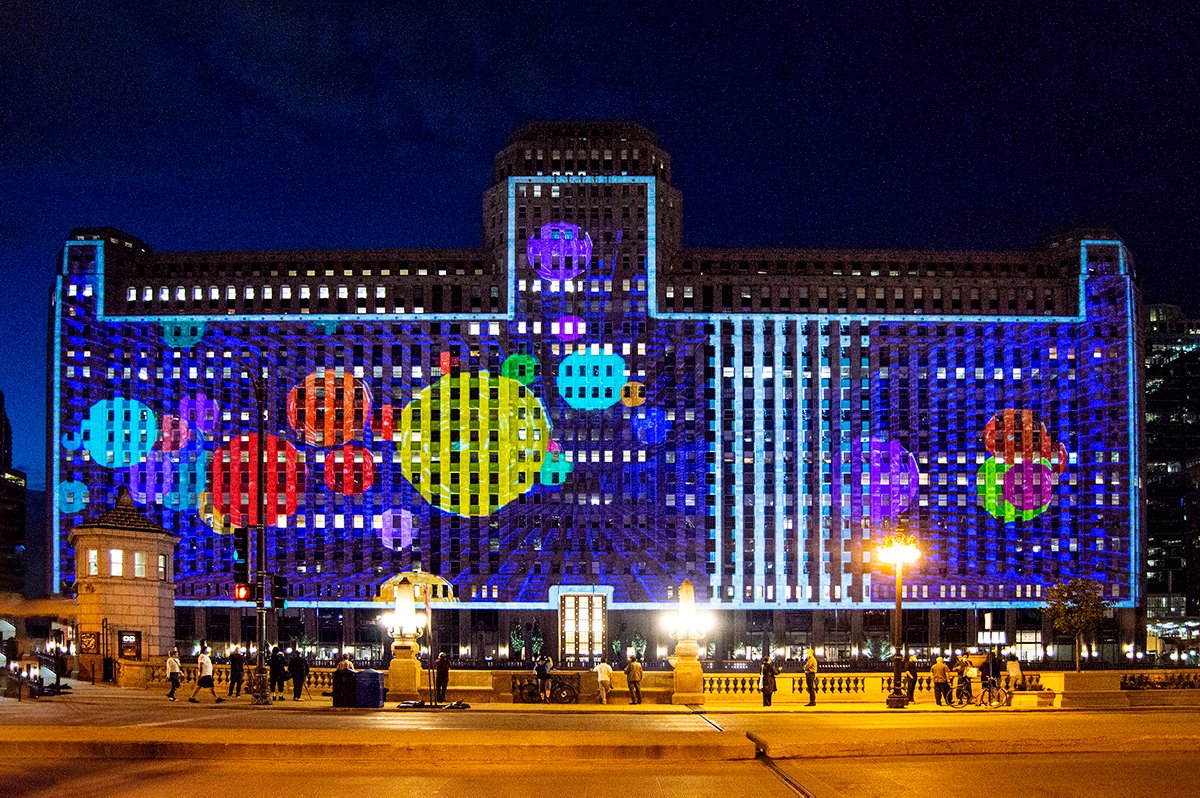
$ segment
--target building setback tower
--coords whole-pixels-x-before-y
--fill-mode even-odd
[[[465,612],[458,643],[506,650],[510,629],[496,613],[557,612],[560,656],[596,657],[616,634],[594,618],[671,604],[684,577],[693,580],[698,601],[733,611],[726,629],[855,651],[872,622],[862,611],[892,606],[894,585],[871,555],[872,540],[899,526],[917,534],[925,556],[906,580],[905,607],[930,610],[928,644],[975,638],[979,608],[1005,610],[1007,642],[1038,650],[1047,643],[1039,620],[1018,631],[1018,609],[1039,607],[1046,586],[1076,575],[1100,580],[1107,598],[1130,610],[1143,602],[1137,299],[1129,254],[1115,234],[1093,231],[1062,236],[1033,251],[974,252],[687,248],[681,240],[682,198],[671,184],[671,160],[651,132],[632,124],[537,124],[518,130],[495,160],[495,181],[484,197],[484,236],[479,249],[160,253],[116,229],[79,228],[65,245],[55,294],[50,464],[58,576],[73,572],[64,533],[124,484],[143,511],[177,536],[177,605],[204,607],[206,627],[233,608],[230,531],[257,522],[259,489],[266,491],[269,566],[287,574],[295,630],[315,632],[331,609],[350,627],[354,610],[374,612],[377,586],[399,573],[421,569],[451,582]],[[267,370],[266,484],[256,483],[257,412],[247,369]]]

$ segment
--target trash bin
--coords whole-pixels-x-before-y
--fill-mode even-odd
[[[348,707],[352,708],[356,706],[356,674],[352,671],[343,669],[334,671],[332,678],[333,707]]]
[[[386,690],[384,678],[385,672],[373,670],[363,670],[355,673],[355,705],[360,708],[383,708],[386,696]]]

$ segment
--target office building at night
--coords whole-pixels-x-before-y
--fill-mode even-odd
[[[881,627],[895,598],[892,570],[872,556],[873,543],[893,529],[917,535],[924,556],[905,577],[908,641],[927,646],[1002,641],[1031,657],[1052,642],[1038,610],[1048,586],[1073,576],[1095,579],[1118,608],[1122,642],[1131,642],[1144,595],[1137,297],[1130,255],[1115,234],[1094,231],[1063,235],[1035,249],[979,252],[687,248],[682,239],[682,196],[671,184],[671,160],[650,131],[632,124],[536,124],[517,131],[495,160],[495,181],[483,198],[483,243],[478,249],[169,252],[111,228],[80,228],[66,241],[54,289],[49,464],[56,586],[74,572],[69,530],[112,506],[122,485],[148,517],[180,539],[173,562],[179,635],[249,641],[250,604],[233,600],[232,529],[257,524],[265,491],[268,567],[287,576],[289,605],[274,636],[378,646],[379,585],[399,574],[419,571],[452,585],[458,601],[437,622],[443,645],[467,656],[507,658],[535,619],[559,657],[590,659],[635,639],[656,653],[657,611],[673,609],[684,578],[719,619],[711,654],[815,644],[830,658],[854,656]],[[247,371],[265,374],[266,436],[260,443],[255,389]],[[268,456],[264,485],[253,466],[261,442]]]

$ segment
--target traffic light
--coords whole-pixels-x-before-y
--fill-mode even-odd
[[[246,584],[252,582],[249,557],[250,550],[249,545],[249,528],[241,527],[233,530],[234,549],[233,554],[233,570],[235,583]]]
[[[249,584],[243,583],[238,583],[234,585],[233,598],[239,601],[248,601],[250,598],[250,588]]]
[[[272,609],[282,609],[286,607],[287,583],[286,577],[275,573],[272,578],[271,605]]]

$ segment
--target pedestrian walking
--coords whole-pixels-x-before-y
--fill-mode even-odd
[[[950,696],[950,688],[949,684],[950,676],[950,671],[942,656],[938,656],[935,663],[931,667],[931,676],[933,684],[935,703],[940,707],[943,703],[943,697],[947,705],[951,703]]]
[[[242,652],[240,648],[235,646],[229,656],[229,677],[228,696],[240,696],[244,679],[245,656]]]
[[[642,697],[640,685],[643,678],[643,670],[642,666],[635,655],[629,656],[629,662],[624,671],[627,678],[631,704],[638,704],[642,703]]]
[[[435,665],[435,693],[434,702],[439,704],[446,701],[451,665],[448,655],[445,651],[439,653]]]
[[[773,663],[768,654],[762,658],[760,673],[760,690],[762,694],[763,707],[768,707],[772,706],[772,697],[777,688],[777,684],[776,677],[779,672],[778,667]]]
[[[287,665],[288,671],[292,681],[293,689],[293,701],[302,701],[301,694],[306,683],[306,679],[309,671],[308,663],[301,653],[300,649],[296,649],[293,656]]]
[[[182,677],[182,670],[177,649],[173,648],[169,651],[166,663],[167,674],[171,687],[167,697],[171,701],[176,701],[175,694],[181,683]]]
[[[915,654],[910,654],[905,666],[904,674],[907,685],[906,703],[915,703],[915,691],[918,679],[918,668]]]
[[[613,671],[612,667],[606,661],[601,660],[594,669],[597,674],[600,704],[608,704],[607,699],[608,695],[611,690],[611,679]]]
[[[806,688],[809,696],[809,701],[807,706],[816,706],[816,680],[818,664],[815,652],[811,647],[806,650],[806,657],[804,665],[804,672]]]
[[[287,677],[287,660],[277,645],[268,660],[269,678],[269,684],[272,700],[283,700],[285,684]]]
[[[188,700],[192,703],[200,703],[195,697],[201,689],[208,689],[217,704],[221,703],[225,700],[218,696],[215,691],[213,673],[213,666],[207,647],[202,647],[197,659],[197,665],[198,677],[196,686]]]
[[[551,685],[551,674],[553,667],[553,659],[546,655],[542,655],[538,659],[535,666],[535,674],[538,682],[539,694],[542,702],[546,703],[550,703]]]

